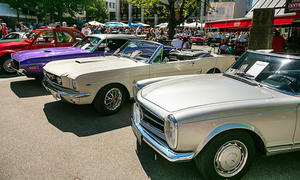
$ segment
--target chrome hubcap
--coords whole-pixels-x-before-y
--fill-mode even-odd
[[[232,140],[232,141],[227,142],[220,147],[215,156],[214,161],[214,167],[216,171],[220,176],[225,177],[231,177],[237,174],[242,170],[246,163],[248,156],[248,151],[246,146],[240,141],[236,140]]]
[[[10,64],[11,60],[9,59],[8,59],[4,61],[3,66],[3,67],[6,73],[7,72],[11,73],[15,72],[15,70],[11,68]]]
[[[121,105],[122,99],[122,95],[121,91],[117,88],[113,88],[109,90],[106,94],[104,100],[104,104],[108,110],[114,111],[115,110]]]

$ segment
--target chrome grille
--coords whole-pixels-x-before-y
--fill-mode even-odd
[[[141,125],[145,124],[149,127],[152,129],[150,129],[146,127],[147,129],[153,131],[154,135],[155,134],[159,133],[160,134],[160,138],[164,133],[164,120],[163,120],[157,116],[153,113],[146,109],[145,107],[141,106],[140,106],[143,113],[143,117],[142,120],[143,124]]]
[[[57,82],[57,78],[56,80],[57,76],[56,75],[46,72],[45,73],[46,78],[52,82],[57,83],[55,84],[59,84]]]

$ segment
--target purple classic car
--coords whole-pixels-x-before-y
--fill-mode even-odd
[[[43,66],[47,63],[51,61],[61,60],[75,58],[87,57],[104,56],[113,54],[113,53],[130,39],[136,39],[136,37],[131,35],[103,34],[94,34],[86,37],[82,40],[71,47],[47,48],[34,50],[20,51],[12,54],[11,67],[15,69],[20,75],[25,75],[28,77],[43,78]]]

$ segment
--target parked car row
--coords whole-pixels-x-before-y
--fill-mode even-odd
[[[66,47],[71,46],[85,37],[80,31],[72,28],[43,28],[41,29],[32,30],[26,37],[28,38],[21,40],[12,40],[0,43],[0,71],[6,73],[15,73],[14,69],[10,67],[11,55],[16,52],[25,50],[29,50],[45,48],[62,47]]]
[[[255,156],[255,151],[260,151],[268,155],[298,150],[300,139],[300,124],[298,120],[300,85],[300,58],[295,56],[280,55],[261,51],[249,51],[243,54],[236,62],[234,56],[225,56],[215,55],[205,51],[179,51],[156,42],[142,40],[126,35],[90,35],[79,41],[72,35],[72,43],[77,42],[73,47],[62,47],[22,51],[13,53],[11,60],[7,67],[29,77],[43,78],[43,86],[52,94],[55,99],[62,100],[74,104],[93,104],[96,110],[105,115],[113,114],[118,112],[126,100],[135,98],[131,114],[131,124],[133,132],[136,136],[138,145],[147,144],[168,160],[172,162],[178,162],[194,160],[199,171],[206,179],[239,179],[245,174]],[[36,32],[32,41],[39,41],[39,34],[44,32]],[[56,29],[53,41],[57,41],[58,34]]]

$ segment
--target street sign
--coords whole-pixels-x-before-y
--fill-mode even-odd
[[[285,13],[298,12],[300,12],[300,0],[286,0]]]
[[[273,32],[274,20],[274,12],[275,12],[274,8],[262,8],[260,9],[254,9],[252,23],[252,28],[250,29],[249,48],[250,49],[254,50],[263,49],[272,49]]]

